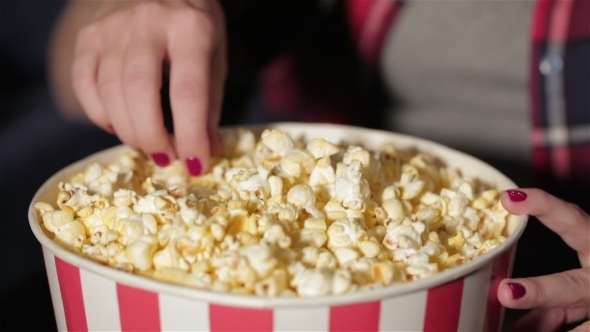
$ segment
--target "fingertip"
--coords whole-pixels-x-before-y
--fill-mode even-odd
[[[508,279],[503,279],[497,289],[497,297],[500,303],[504,306],[510,308],[517,308],[517,301],[513,295],[513,291],[509,284],[515,282]]]
[[[150,157],[154,163],[160,167],[165,167],[169,165],[172,159],[170,153],[162,152],[156,152],[150,154]]]
[[[198,176],[206,172],[209,166],[211,153],[209,137],[206,128],[200,129],[195,128],[191,130],[185,128],[181,131],[175,130],[175,143],[177,156],[183,163],[187,172],[192,176]]]
[[[161,123],[157,123],[158,119],[154,119],[154,121],[146,122],[139,124],[135,124],[138,129],[138,137],[141,143],[141,149],[150,156],[151,160],[157,165],[161,167],[166,167],[174,160],[177,158],[175,150],[170,136]]]
[[[509,212],[513,214],[519,215],[526,214],[524,211],[527,206],[528,195],[526,189],[516,188],[503,191],[500,195],[500,201],[503,207]]]
[[[198,157],[194,156],[190,156],[185,159],[185,165],[189,174],[192,176],[198,176],[202,174],[205,168],[204,167],[204,158],[202,159]]]

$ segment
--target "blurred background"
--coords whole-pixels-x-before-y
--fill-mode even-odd
[[[26,213],[32,197],[39,186],[54,173],[65,166],[92,153],[119,143],[117,138],[89,124],[68,122],[61,117],[52,100],[47,82],[46,67],[47,48],[52,27],[66,1],[60,0],[2,0],[0,5],[0,114],[2,118],[0,134],[0,176],[2,223],[1,252],[5,253],[0,282],[0,329],[53,331],[55,326],[40,247],[29,229]],[[404,103],[395,90],[396,82],[385,62],[386,80],[380,72],[368,70],[361,74],[357,68],[361,65],[353,52],[347,35],[342,33],[343,19],[337,15],[318,16],[312,13],[318,1],[301,1],[291,7],[282,2],[262,0],[255,6],[244,5],[249,1],[229,1],[226,9],[230,42],[230,68],[222,124],[272,121],[287,119],[289,114],[274,117],[261,114],[255,82],[261,69],[284,48],[291,48],[296,55],[296,63],[308,65],[300,68],[311,92],[333,95],[332,86],[355,92],[342,99],[351,104],[351,122],[357,125],[412,133],[411,121],[400,127],[404,120],[396,112],[396,107]],[[533,221],[522,240],[533,245],[521,246],[514,272],[515,276],[532,275],[553,272],[565,266],[575,265],[575,257],[559,246],[564,246],[537,222]],[[480,153],[477,141],[468,143],[460,139],[448,139],[435,135],[430,138],[477,156],[495,166],[522,186],[529,184],[527,165],[509,156],[501,158]],[[392,42],[386,42],[385,53],[393,57]],[[507,322],[511,322],[519,313],[509,311]],[[404,54],[400,54],[389,62],[393,66]],[[559,247],[547,248],[546,243],[556,243]],[[372,110],[371,117],[358,110]],[[23,322],[22,313],[33,314]]]
[[[3,190],[0,210],[7,212],[2,218],[4,240],[0,242],[0,252],[6,253],[0,281],[0,327],[4,330],[21,331],[25,330],[46,331],[56,330],[40,247],[28,227],[26,212],[36,189],[52,174],[66,165],[93,152],[118,143],[117,139],[90,125],[72,124],[65,121],[58,114],[52,102],[46,80],[46,48],[52,26],[65,2],[61,0],[44,0],[34,1],[2,0],[0,4],[0,115],[1,119],[0,142],[0,186]]]

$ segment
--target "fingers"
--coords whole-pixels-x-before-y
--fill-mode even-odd
[[[168,46],[170,61],[170,95],[177,152],[180,158],[185,161],[187,169],[191,175],[199,175],[208,167],[210,156],[210,145],[208,133],[208,120],[210,105],[210,91],[211,61],[214,47],[212,37],[214,33],[208,32],[213,28],[205,22],[211,22],[199,12],[189,13],[196,16],[182,17],[182,24],[178,26],[174,33],[168,34]],[[200,38],[184,38],[194,31],[201,31]]]
[[[218,25],[224,21],[221,9],[216,2],[191,2],[192,8],[184,2],[142,2],[125,5],[102,6],[104,12],[81,33],[78,41],[76,61],[72,71],[76,93],[85,111],[93,122],[106,129],[111,127],[123,142],[132,147],[141,149],[152,157],[158,165],[164,166],[177,157],[185,160],[189,174],[198,175],[207,169],[211,152],[218,153],[220,149],[218,126],[227,67],[225,49],[218,47],[224,45],[224,29]],[[164,125],[160,97],[163,60],[170,64],[170,95],[174,125],[176,135],[174,144]]]
[[[140,148],[152,158],[154,162],[160,166],[166,166],[176,158],[175,151],[170,136],[165,127],[161,108],[160,93],[162,82],[162,64],[164,56],[164,41],[159,38],[147,38],[143,33],[136,33],[127,50],[124,66],[123,76],[125,100],[127,112],[138,112],[142,116],[129,116]]]
[[[124,143],[134,148],[139,147],[132,122],[127,111],[124,99],[122,79],[123,63],[123,56],[111,53],[106,55],[101,58],[101,63],[98,74],[98,91],[104,108],[111,122],[111,124],[118,136]]]
[[[539,189],[519,189],[510,191],[503,192],[501,196],[501,201],[503,205],[510,213],[518,215],[531,215],[536,217],[545,225],[550,229],[558,234],[570,247],[578,252],[582,261],[582,266],[590,266],[590,216],[577,206],[562,200]]]
[[[516,279],[506,279],[501,282],[497,293],[499,301],[506,307],[518,309],[555,307],[581,307],[590,305],[590,268],[587,267],[539,277]]]
[[[107,32],[103,32],[102,39],[101,52],[97,77],[98,92],[103,108],[108,116],[111,124],[120,139],[126,144],[134,148],[138,148],[139,146],[135,131],[129,114],[128,113],[124,98],[123,74],[125,54],[128,45],[131,39],[131,32],[126,27],[126,16],[121,14],[113,15],[103,21],[102,28]]]
[[[520,318],[512,327],[512,331],[516,332],[539,331],[555,331],[562,326],[568,324],[579,322],[588,318],[588,308],[540,308],[532,311]]]
[[[72,88],[80,104],[84,109],[89,119],[96,124],[106,130],[109,130],[110,121],[101,103],[97,88],[97,70],[99,59],[99,41],[95,30],[91,29],[82,29],[77,37],[76,46],[71,74],[72,78]]]

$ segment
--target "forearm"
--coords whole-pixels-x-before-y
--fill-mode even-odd
[[[65,117],[75,119],[84,119],[85,115],[74,93],[71,82],[71,69],[74,56],[74,52],[76,37],[80,28],[89,22],[96,13],[101,1],[72,1],[65,7],[53,29],[49,44],[48,55],[48,71],[49,81],[56,106]]]

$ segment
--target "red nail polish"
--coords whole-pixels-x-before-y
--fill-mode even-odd
[[[170,161],[170,160],[167,154],[163,153],[155,153],[151,155],[152,160],[159,166],[162,167],[169,165]]]
[[[509,288],[510,287],[512,294],[513,299],[519,299],[525,296],[526,294],[526,289],[521,284],[515,283],[508,283]]]
[[[202,165],[199,159],[195,157],[191,157],[186,159],[186,165],[189,172],[191,176],[197,176],[201,174],[202,170]]]
[[[507,190],[507,192],[511,201],[516,202],[520,202],[526,200],[527,196],[527,194],[521,191],[517,190]]]
[[[108,126],[109,131],[114,134],[116,134],[116,133],[113,126],[110,124]]]

